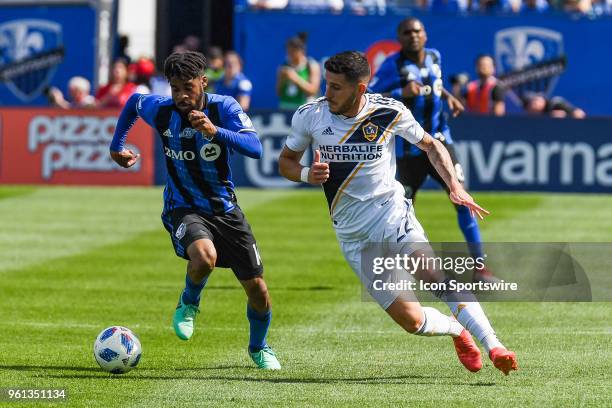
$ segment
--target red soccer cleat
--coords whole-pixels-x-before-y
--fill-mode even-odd
[[[472,372],[478,372],[482,367],[482,360],[480,351],[469,332],[465,328],[458,337],[453,338],[455,349],[459,359],[465,368]]]
[[[501,282],[499,278],[495,277],[489,268],[485,265],[481,268],[477,268],[474,270],[472,279],[474,283],[480,282],[489,283],[494,283]]]
[[[509,350],[505,349],[501,347],[497,347],[489,351],[489,356],[493,363],[495,367],[501,371],[507,376],[511,370],[518,370],[518,365],[515,353]]]

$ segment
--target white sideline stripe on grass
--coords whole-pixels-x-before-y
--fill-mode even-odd
[[[76,255],[107,245],[120,243],[131,239],[143,233],[153,231],[164,231],[160,217],[163,201],[161,188],[123,187],[101,187],[97,188],[71,187],[42,187],[32,193],[0,200],[0,214],[2,214],[2,227],[0,231],[0,273],[20,269],[54,259]],[[291,190],[267,191],[242,189],[238,192],[241,207],[245,210],[290,194]],[[169,243],[167,256],[172,256],[172,250]]]
[[[272,332],[290,333],[294,332],[315,334],[320,333],[362,334],[395,334],[402,333],[401,329],[394,330],[344,329],[335,329],[331,330],[316,328],[271,328]],[[21,322],[17,323],[13,322],[0,322],[0,326],[24,326],[46,328],[86,329],[100,329],[102,325],[86,323],[70,323],[48,322]],[[540,328],[542,329],[511,331],[507,334],[514,335],[552,334],[560,333],[555,329]],[[607,330],[592,330],[572,331],[572,334],[587,335],[612,335],[612,329]],[[211,331],[242,332],[247,329],[243,327],[207,327],[201,329],[205,331]],[[134,329],[153,330],[159,329],[161,326],[133,324],[124,325],[122,324],[116,324]]]

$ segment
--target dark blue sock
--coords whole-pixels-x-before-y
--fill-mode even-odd
[[[182,294],[182,300],[184,304],[192,304],[198,306],[200,302],[200,295],[208,280],[208,276],[206,276],[200,284],[195,284],[190,278],[188,274],[186,274],[185,282],[186,282],[185,288]]]
[[[482,249],[479,226],[475,218],[470,213],[468,208],[464,206],[459,206],[457,209],[457,214],[459,226],[464,236],[469,248],[470,253],[473,258],[481,257],[485,256]]]
[[[247,304],[247,316],[250,326],[250,332],[249,349],[252,353],[263,349],[266,345],[266,336],[271,320],[271,309],[264,313],[260,313]]]

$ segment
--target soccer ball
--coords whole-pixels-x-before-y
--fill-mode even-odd
[[[95,340],[93,349],[95,358],[102,369],[114,374],[122,374],[127,372],[136,367],[140,360],[142,350],[140,342],[136,335],[130,329],[120,326],[112,326],[102,331]]]

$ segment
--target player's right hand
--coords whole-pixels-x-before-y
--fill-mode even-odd
[[[317,148],[314,153],[314,157],[313,162],[310,168],[308,179],[309,183],[318,185],[324,183],[328,180],[330,172],[329,171],[329,164],[320,161],[320,152]]]
[[[482,221],[485,216],[491,213],[476,203],[469,193],[461,186],[454,189],[451,189],[449,196],[450,200],[455,204],[464,206],[468,208],[472,217],[478,216]]]
[[[114,151],[110,151],[111,158],[120,166],[126,168],[132,167],[140,158],[140,154],[135,154],[132,150],[126,149],[121,150],[123,151],[118,152]]]
[[[410,98],[415,97],[421,94],[421,84],[420,84],[416,81],[412,80],[407,83],[402,89],[402,96],[406,98]]]

